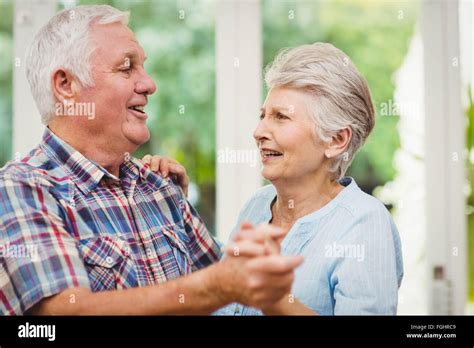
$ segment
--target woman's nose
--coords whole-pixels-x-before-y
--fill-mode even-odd
[[[254,131],[253,136],[256,142],[259,142],[263,140],[264,139],[268,139],[268,129],[266,125],[265,119],[262,119],[258,124],[255,130]]]

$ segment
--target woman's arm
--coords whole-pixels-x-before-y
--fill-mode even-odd
[[[285,296],[279,301],[270,307],[262,308],[262,312],[266,315],[319,315],[296,299],[295,299],[293,295],[289,294]]]

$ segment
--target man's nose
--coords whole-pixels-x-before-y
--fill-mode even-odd
[[[144,69],[142,69],[142,73],[136,84],[135,91],[136,89],[136,93],[141,94],[145,94],[149,95],[153,94],[156,90],[156,85],[152,78],[148,74]]]

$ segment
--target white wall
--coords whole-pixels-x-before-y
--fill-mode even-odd
[[[31,1],[23,0],[17,0],[14,6],[14,26],[13,30],[14,44],[14,61],[13,84],[13,153],[16,158],[25,156],[27,152],[36,146],[40,141],[44,127],[41,123],[39,114],[30,91],[29,85],[26,78],[24,61],[26,50],[35,35],[41,26],[47,22],[56,13],[56,1],[46,0]]]
[[[260,2],[256,0],[241,1],[237,0],[219,1],[216,16],[216,148],[217,152],[216,165],[217,176],[216,185],[216,196],[217,236],[221,241],[226,242],[240,210],[246,201],[256,190],[261,185],[259,157],[252,137],[252,133],[258,121],[258,113],[261,106],[262,64],[261,15]]]

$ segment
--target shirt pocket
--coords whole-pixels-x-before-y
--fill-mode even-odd
[[[79,250],[82,256],[88,275],[92,291],[100,291],[116,289],[123,289],[138,286],[135,264],[130,256],[130,248],[127,242],[119,237],[105,236],[97,236],[79,240]]]
[[[189,241],[184,231],[184,227],[177,225],[166,225],[161,228],[162,233],[168,241],[173,250],[173,253],[181,275],[185,275],[192,272],[192,262],[187,245]]]

